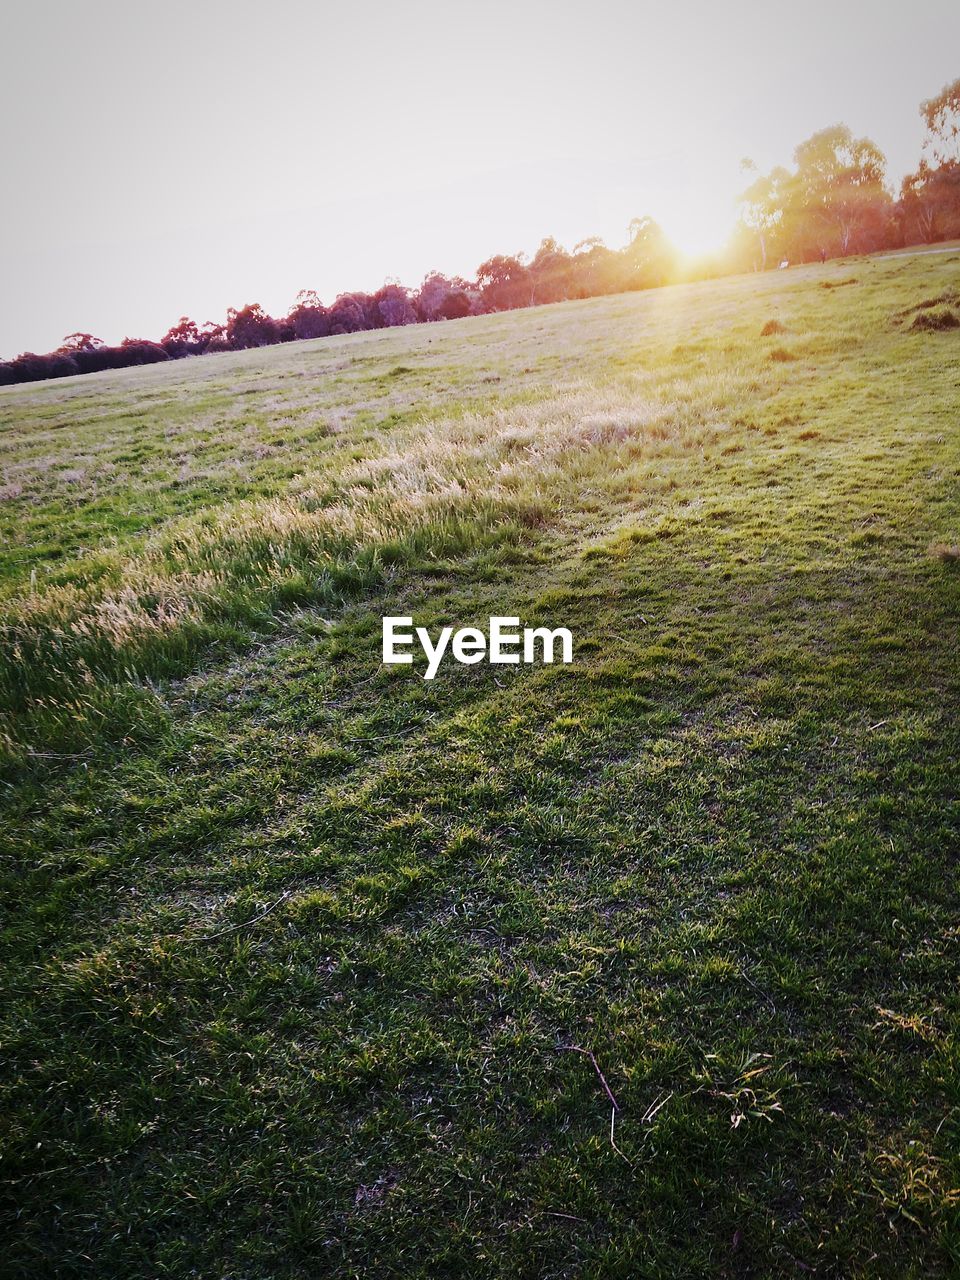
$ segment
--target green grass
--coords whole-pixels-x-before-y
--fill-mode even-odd
[[[0,1272],[13,1276],[472,1277],[930,1276],[960,1268],[960,1103],[957,1068],[960,438],[960,335],[911,328],[923,305],[960,289],[960,254],[843,263],[0,391],[4,957],[1,1186],[10,1216]],[[572,667],[443,667],[435,682],[379,663],[381,615],[465,626],[497,612],[574,631]]]

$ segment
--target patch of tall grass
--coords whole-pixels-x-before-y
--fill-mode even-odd
[[[689,401],[650,398],[634,377],[606,387],[579,386],[537,402],[421,423],[399,443],[351,465],[336,483],[322,473],[301,480],[296,491],[277,499],[240,502],[164,525],[139,555],[74,582],[29,589],[6,602],[0,629],[0,733],[9,755],[53,735],[59,742],[84,740],[91,725],[102,739],[115,719],[121,736],[127,733],[136,683],[181,674],[204,648],[236,645],[253,632],[269,630],[283,610],[313,605],[333,609],[383,581],[386,570],[513,545],[552,520],[586,487],[620,484],[634,459],[645,451],[697,447],[717,426],[709,412],[691,415]],[[128,687],[119,702],[110,686]]]

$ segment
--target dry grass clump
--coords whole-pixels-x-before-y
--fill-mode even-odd
[[[830,290],[858,284],[858,279],[854,277],[848,277],[836,281],[828,280],[821,282],[819,288],[826,290]]]
[[[946,307],[938,310],[922,310],[914,318],[910,326],[912,331],[941,332],[960,328],[960,320],[953,311]]]
[[[769,353],[769,360],[776,362],[790,362],[795,361],[798,357],[792,352],[782,346],[774,349]]]
[[[270,608],[312,600],[337,600],[377,577],[381,564],[417,552],[425,538],[442,554],[461,549],[498,525],[523,524],[518,502],[505,502],[496,510],[482,494],[468,494],[450,479],[432,487],[388,493],[350,487],[335,501],[308,493],[286,499],[236,504],[212,523],[194,518],[156,537],[139,557],[123,565],[121,581],[110,587],[61,585],[8,602],[2,629],[0,705],[12,710],[37,696],[56,696],[59,690],[92,685],[99,676],[116,677],[175,666],[196,644],[227,627],[249,625]]]
[[[893,313],[893,319],[897,322],[912,320],[910,328],[921,330],[939,329],[939,325],[930,323],[922,313],[940,310],[938,314],[960,304],[960,292],[952,288],[948,288],[938,293],[899,309]],[[954,327],[948,321],[946,328]]]
[[[938,541],[931,544],[928,550],[928,554],[946,564],[954,564],[960,562],[960,544]]]
[[[540,492],[548,481],[559,481],[571,457],[599,448],[633,446],[678,434],[679,408],[674,402],[647,398],[630,385],[610,388],[577,387],[534,403],[463,415],[457,419],[428,424],[396,449],[358,464],[351,474],[354,481],[398,494],[442,493],[463,494],[481,488],[496,500],[532,481]],[[610,465],[609,453],[604,454],[605,465]]]
[[[786,333],[787,331],[786,327],[777,319],[771,319],[764,324],[760,336],[765,337]]]
[[[927,310],[940,306],[957,304],[960,300],[960,295],[956,290],[948,289],[933,297],[927,298],[916,304],[912,310],[920,311]]]

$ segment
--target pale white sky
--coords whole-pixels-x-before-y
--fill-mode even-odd
[[[315,288],[327,303],[346,288],[375,289],[389,276],[415,286],[430,268],[469,275],[490,252],[532,251],[548,233],[568,246],[594,233],[619,246],[631,217],[650,213],[686,248],[706,247],[721,240],[732,225],[744,154],[764,168],[789,161],[796,142],[839,120],[872,137],[887,154],[894,182],[917,162],[922,133],[917,104],[960,74],[960,4],[952,0],[806,0],[687,0],[683,2],[535,0],[406,0],[165,1],[6,2],[0,51],[0,356],[53,348],[67,332],[83,329],[106,339],[159,336],[182,314],[222,321],[227,306],[257,301],[276,314],[285,314],[299,288]]]

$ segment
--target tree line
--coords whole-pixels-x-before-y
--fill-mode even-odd
[[[611,250],[599,238],[585,239],[568,252],[552,238],[544,238],[534,256],[496,254],[480,265],[473,280],[430,272],[416,291],[390,280],[374,293],[342,293],[327,307],[312,290],[300,291],[286,317],[272,317],[257,303],[228,311],[224,324],[181,318],[160,340],[125,338],[119,346],[110,346],[87,332],[68,335],[56,351],[40,355],[28,351],[0,365],[0,385],[19,383],[372,329],[439,321],[548,303],[655,287],[679,280],[780,266],[782,262],[804,262],[960,238],[960,78],[919,106],[926,132],[917,169],[905,177],[896,195],[887,184],[885,155],[870,138],[856,138],[845,124],[817,131],[794,150],[794,168],[777,167],[764,176],[748,158],[741,164],[750,181],[740,200],[740,218],[726,251],[692,265],[684,260],[655,221],[645,216],[631,221],[625,247]]]
[[[741,216],[730,248],[737,266],[762,270],[786,261],[807,261],[960,238],[960,78],[919,106],[926,132],[917,169],[905,177],[895,198],[886,182],[886,157],[870,138],[856,138],[845,124],[818,131],[795,149],[793,171],[779,166],[763,176],[747,158],[742,168],[755,176],[741,198]]]

